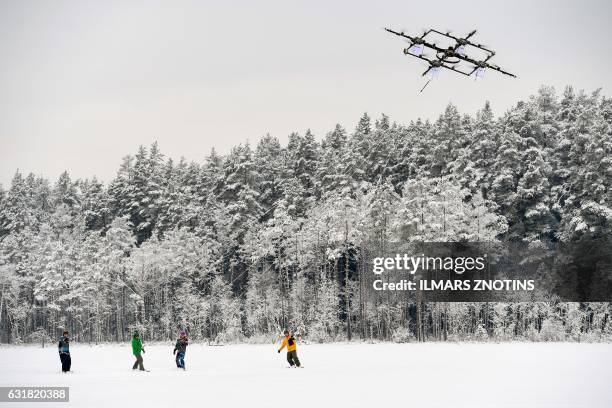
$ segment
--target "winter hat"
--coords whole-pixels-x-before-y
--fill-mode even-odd
[[[133,336],[135,337],[139,337],[139,333],[138,330],[135,330]]]

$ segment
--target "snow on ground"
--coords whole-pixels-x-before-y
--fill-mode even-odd
[[[297,351],[305,369],[288,369],[284,353],[277,355],[277,345],[231,345],[223,346],[189,345],[186,358],[187,372],[176,370],[172,353],[173,343],[149,345],[144,356],[145,367],[151,372],[132,372],[133,358],[129,344],[92,346],[73,344],[71,348],[74,373],[62,374],[56,349],[35,347],[0,347],[0,386],[70,386],[70,403],[41,403],[45,407],[169,407],[173,406],[224,407],[389,407],[555,407],[612,407],[612,344],[547,343],[471,344],[434,343],[416,344],[344,344],[300,345]],[[15,407],[37,406],[30,403],[18,403]]]

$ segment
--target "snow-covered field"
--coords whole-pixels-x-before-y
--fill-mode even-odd
[[[144,356],[145,367],[151,372],[131,371],[133,359],[129,345],[71,346],[74,373],[62,375],[56,349],[35,347],[0,347],[0,386],[70,386],[70,403],[46,403],[42,406],[99,407],[169,407],[173,406],[224,407],[407,407],[589,407],[612,407],[612,344],[543,343],[531,344],[451,344],[428,343],[424,344],[347,344],[299,345],[298,353],[305,369],[288,369],[284,353],[277,354],[275,345],[232,345],[213,347],[195,344],[189,346],[186,358],[187,372],[175,369],[171,344],[147,346]],[[35,406],[29,403],[18,403],[18,407]]]

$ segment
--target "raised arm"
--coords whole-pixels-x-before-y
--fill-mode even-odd
[[[284,336],[281,346],[278,351],[280,353],[283,349],[284,348],[287,346],[288,339],[285,337]]]

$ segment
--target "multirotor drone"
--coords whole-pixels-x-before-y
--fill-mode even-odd
[[[409,44],[408,48],[404,48],[404,54],[413,56],[427,62],[429,66],[426,71],[421,74],[424,76],[429,73],[433,76],[437,75],[441,68],[447,69],[469,77],[473,75],[477,79],[483,76],[486,68],[493,70],[512,77],[516,77],[515,75],[504,70],[498,66],[489,62],[496,52],[481,44],[471,42],[470,38],[476,33],[475,29],[463,38],[452,35],[450,32],[443,32],[433,29],[425,30],[422,35],[414,37],[406,34],[402,31],[398,32],[385,27],[386,31],[398,36],[403,37]],[[425,37],[437,36],[441,40],[451,40],[455,43],[446,48],[440,46]],[[467,53],[468,46],[477,49],[483,57],[470,57]],[[435,56],[431,57],[424,54],[425,47],[435,52]]]

